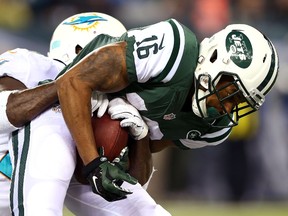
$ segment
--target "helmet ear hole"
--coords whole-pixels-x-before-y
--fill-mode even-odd
[[[75,54],[77,55],[83,48],[78,44],[77,44],[75,48]]]
[[[266,53],[263,59],[263,63],[265,63],[267,56],[267,55]]]
[[[210,58],[210,62],[213,63],[217,60],[218,54],[217,50],[216,48]]]

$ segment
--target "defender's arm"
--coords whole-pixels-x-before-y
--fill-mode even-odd
[[[0,92],[5,91],[20,90],[11,93],[8,98],[6,105],[6,113],[7,117],[11,124],[17,127],[21,127],[26,123],[30,121],[50,106],[57,101],[57,94],[56,87],[53,82],[51,83],[40,86],[30,89],[26,89],[26,86],[21,82],[9,76],[5,76],[0,78]]]

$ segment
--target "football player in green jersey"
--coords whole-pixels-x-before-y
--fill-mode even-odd
[[[276,51],[270,40],[254,28],[246,25],[231,25],[217,33],[210,38],[204,39],[199,45],[193,32],[174,19],[171,19],[145,27],[132,29],[125,33],[119,39],[106,35],[99,35],[83,49],[73,62],[64,69],[57,80],[39,87],[41,89],[50,89],[45,95],[48,101],[56,101],[58,95],[65,120],[76,142],[79,153],[85,165],[85,172],[94,192],[104,197],[108,196],[117,200],[125,197],[128,193],[116,183],[123,179],[117,175],[117,167],[110,166],[108,162],[97,151],[91,127],[91,109],[90,98],[93,90],[108,93],[110,98],[118,97],[110,102],[109,112],[113,118],[124,118],[120,125],[129,127],[132,136],[141,142],[150,141],[150,151],[155,152],[169,146],[177,146],[184,149],[197,148],[209,145],[216,145],[224,141],[229,135],[232,127],[237,124],[239,118],[254,111],[258,110],[263,103],[266,95],[271,89],[277,77],[279,63]],[[242,101],[247,103],[245,114],[239,114]],[[7,112],[10,121],[14,126],[19,126],[16,120]],[[34,115],[33,110],[26,115]],[[125,100],[117,96],[126,96]],[[110,172],[115,173],[112,179]],[[57,93],[54,86],[56,82]],[[146,126],[148,124],[149,134]]]
[[[229,135],[232,127],[238,123],[239,118],[259,109],[263,103],[266,95],[271,89],[277,78],[279,62],[275,48],[269,39],[253,27],[242,24],[234,24],[228,26],[211,37],[204,39],[199,45],[193,32],[174,19],[144,27],[130,30],[117,39],[103,34],[97,37],[85,47],[72,63],[62,71],[62,75],[56,80],[57,91],[64,118],[75,141],[80,155],[85,165],[84,171],[94,190],[101,194],[118,194],[119,187],[114,182],[119,178],[101,174],[105,168],[102,156],[98,153],[92,131],[90,115],[91,106],[89,101],[93,90],[101,91],[110,95],[125,96],[128,102],[133,105],[134,109],[124,100],[118,98],[116,102],[111,100],[109,111],[114,118],[124,118],[121,126],[132,125],[130,131],[136,139],[151,139],[151,152],[158,151],[168,146],[177,146],[184,149],[202,147],[208,145],[216,145],[224,141]],[[137,110],[139,111],[144,121],[138,116],[138,124],[135,118]],[[245,109],[245,113],[240,115],[239,111]],[[150,130],[145,129],[145,121]]]

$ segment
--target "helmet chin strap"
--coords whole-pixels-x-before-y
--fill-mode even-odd
[[[204,117],[208,117],[206,102],[206,98],[202,100],[197,103],[196,96],[194,95],[192,99],[192,109],[194,113],[198,116],[202,118]],[[209,94],[209,92],[208,91],[204,91],[200,89],[198,91],[198,98],[201,98]],[[197,93],[196,91],[195,95]],[[199,104],[199,108],[198,106]]]

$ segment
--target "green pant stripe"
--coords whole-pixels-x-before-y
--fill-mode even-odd
[[[23,199],[24,201],[23,192],[24,178],[27,160],[28,150],[29,150],[30,138],[30,123],[26,125],[25,124],[24,133],[24,142],[21,157],[19,169],[19,175],[18,194],[18,198],[19,212],[19,216],[24,216],[24,212]]]
[[[10,206],[11,210],[13,210],[14,206],[13,204],[14,194],[15,177],[16,167],[18,156],[18,146],[19,142],[18,137],[18,130],[12,133],[12,143],[14,158],[14,169],[12,175],[11,187],[10,198]],[[14,212],[12,211],[12,216],[14,216]]]
[[[20,161],[17,160],[19,152],[18,151],[18,146],[19,142],[18,133],[13,134],[12,141],[13,139],[13,147],[15,158],[15,167],[16,169],[16,163],[17,164],[19,164],[18,178],[18,202],[19,216],[24,216],[24,179],[26,166],[28,153],[30,141],[30,123],[25,125],[24,130],[24,141],[21,154]],[[13,200],[14,188],[16,171],[14,168],[13,175],[13,176],[11,188],[11,199],[11,209],[13,209]],[[12,213],[12,216],[14,216],[14,213]]]

